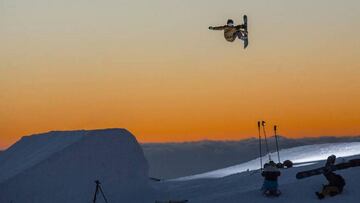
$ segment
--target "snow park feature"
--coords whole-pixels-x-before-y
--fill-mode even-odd
[[[94,181],[99,180],[103,191],[109,203],[116,202],[154,202],[153,195],[154,193],[148,183],[148,165],[141,148],[134,136],[128,131],[124,129],[107,129],[101,130],[57,131],[24,137],[1,154],[0,159],[0,203],[65,203],[93,202],[95,186]],[[102,196],[98,196],[98,202],[103,202]]]
[[[253,160],[259,157],[259,139],[257,137],[234,141],[236,140],[230,141],[221,140],[215,141],[208,140],[176,143],[141,143],[145,156],[149,163],[150,169],[149,173],[151,177],[155,177],[159,179],[172,179],[204,173],[233,166]],[[281,162],[285,164],[285,168],[291,167],[293,164],[291,160],[287,160],[282,153],[281,150],[297,147],[316,144],[349,143],[360,142],[360,136],[352,137],[332,137],[294,138],[289,138],[282,136],[278,136]],[[269,142],[271,152],[275,152],[276,140],[272,137],[270,137]],[[259,161],[257,166],[260,167]]]
[[[355,155],[360,155],[360,142],[352,142],[348,143],[333,143],[323,144],[309,145],[303,146],[280,150],[280,154],[281,153],[284,160],[293,160],[293,167],[298,168],[303,166],[314,165],[318,162],[322,160],[326,160],[328,156],[334,154],[338,157],[347,157]],[[252,171],[260,169],[259,162],[259,158],[229,167],[200,174],[178,178],[173,180],[187,180],[215,178],[221,178],[227,176],[233,175],[239,173],[248,171]],[[265,155],[261,158],[264,160],[269,156]],[[273,152],[270,156],[275,156],[277,152]]]
[[[58,203],[68,202],[73,203],[77,202],[110,203],[124,202],[141,203],[151,202],[164,203],[222,203],[253,202],[257,203],[272,201],[287,203],[319,202],[315,192],[321,191],[321,185],[327,181],[322,175],[305,178],[300,180],[295,177],[298,173],[324,167],[327,157],[333,154],[337,156],[334,166],[339,165],[344,166],[360,158],[360,142],[346,142],[308,145],[288,148],[279,151],[282,159],[295,161],[292,168],[279,168],[281,175],[278,179],[278,188],[282,195],[276,197],[272,196],[268,197],[261,190],[264,178],[262,176],[258,158],[229,167],[196,175],[167,180],[163,180],[149,177],[148,173],[149,167],[141,147],[132,134],[125,129],[107,129],[101,130],[57,131],[24,137],[0,155],[0,203],[7,203],[46,203],[51,202]],[[346,183],[341,194],[331,198],[326,198],[327,202],[333,203],[344,202],[357,202],[360,197],[359,185],[360,181],[359,167],[352,167],[335,172],[343,177]],[[270,156],[276,157],[278,151],[273,151]],[[269,154],[264,154],[262,159],[266,159]]]
[[[321,175],[299,180],[295,178],[298,172],[305,171],[324,166],[329,155],[334,154],[338,156],[336,162],[343,162],[360,158],[360,142],[351,142],[349,143],[335,143],[303,146],[282,150],[281,154],[285,157],[295,161],[293,168],[283,169],[278,169],[282,172],[279,181],[279,189],[281,192],[281,196],[274,198],[269,198],[263,195],[261,189],[263,181],[258,159],[232,167],[227,168],[195,176],[181,178],[162,182],[154,183],[158,191],[163,192],[162,197],[166,196],[178,199],[187,199],[192,203],[213,203],[224,202],[228,203],[249,202],[260,203],[265,202],[296,203],[305,203],[320,202],[314,192],[321,190],[322,186],[326,181],[325,177]],[[352,203],[358,202],[360,198],[360,167],[352,167],[338,172],[346,181],[346,185],[341,195],[326,199],[326,202],[333,203],[339,203],[343,202]],[[248,170],[247,169],[253,165],[254,169]]]

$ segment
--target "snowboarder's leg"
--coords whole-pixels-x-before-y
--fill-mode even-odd
[[[277,181],[273,181],[265,180],[263,184],[262,189],[263,193],[267,196],[279,196],[281,194],[279,190],[278,189],[278,185]]]
[[[322,199],[326,197],[327,196],[334,196],[340,194],[340,192],[339,188],[335,186],[331,186],[325,185],[323,188],[322,192],[318,192],[314,193],[319,197],[317,198]]]
[[[318,199],[323,199],[325,197],[322,193],[316,192],[314,193],[317,195]]]
[[[247,33],[245,31],[239,30],[236,32],[236,36],[240,39],[243,40],[247,39]]]
[[[237,37],[244,42],[244,47],[245,49],[248,45],[248,35],[246,31],[239,30],[237,33]]]
[[[329,186],[325,187],[322,193],[324,196],[334,196],[340,193],[339,188],[334,186]]]
[[[242,34],[240,30],[238,30],[234,33],[234,37],[237,38],[242,39],[243,35],[242,37]]]

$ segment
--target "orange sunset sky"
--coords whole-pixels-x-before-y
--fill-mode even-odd
[[[260,119],[268,120],[268,125],[279,124],[279,134],[291,137],[334,135],[360,135],[360,1],[310,0],[295,1],[281,0],[268,1],[238,0],[225,1],[199,0],[158,0],[144,1],[125,0],[91,1],[5,0],[0,2],[0,148],[6,148],[24,135],[54,130],[68,130],[118,127],[127,128],[142,142],[188,141],[206,139],[233,140],[256,136],[257,132],[256,122]],[[208,25],[224,25],[228,18],[232,18],[240,24],[244,13],[248,15],[250,44],[247,50],[243,50],[241,42],[227,43],[221,31],[208,31]]]

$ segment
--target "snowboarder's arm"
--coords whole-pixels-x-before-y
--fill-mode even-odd
[[[216,27],[210,26],[209,29],[212,30],[223,30],[227,27],[225,26],[214,26]]]
[[[243,25],[238,25],[234,27],[238,30],[243,29],[245,29],[245,25],[241,24]]]

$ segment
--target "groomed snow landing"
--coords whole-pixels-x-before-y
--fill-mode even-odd
[[[7,150],[3,152],[0,158],[0,202],[28,203],[65,203],[92,202],[95,189],[95,180],[100,180],[102,188],[109,202],[153,202],[153,192],[148,184],[148,165],[141,148],[133,135],[125,129],[105,129],[103,130],[59,131],[29,136],[23,138]],[[100,195],[98,202],[103,202]]]
[[[360,154],[360,142],[353,142],[349,143],[335,143],[323,144],[309,145],[297,147],[286,149],[280,151],[281,163],[285,160],[290,160],[295,163],[304,163],[297,166],[302,166],[312,164],[314,164],[318,161],[327,159],[327,157],[333,154],[339,157],[345,157],[352,156]],[[259,158],[237,165],[196,175],[179,178],[175,179],[177,181],[182,181],[198,179],[213,178],[219,178],[243,172],[249,170],[249,171],[254,170],[260,169],[260,159]],[[278,162],[277,153],[270,153],[270,157],[276,162]],[[269,156],[265,155],[262,159],[264,163],[269,161]]]

